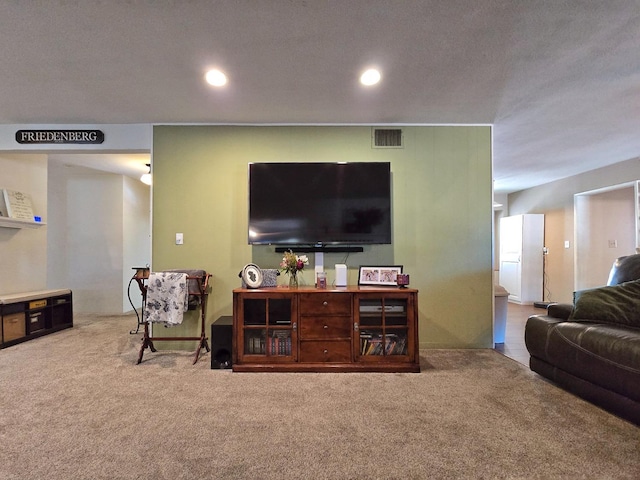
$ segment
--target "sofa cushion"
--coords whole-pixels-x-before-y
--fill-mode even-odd
[[[636,327],[640,327],[640,280],[637,280],[616,285],[575,292],[575,306],[569,318],[570,322],[584,320],[618,324]]]
[[[640,329],[611,324],[584,322],[562,322],[547,316],[531,316],[527,321],[525,332],[526,345],[531,355],[577,377],[612,391],[636,401],[640,401]]]

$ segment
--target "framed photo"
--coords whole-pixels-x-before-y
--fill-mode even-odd
[[[263,281],[263,274],[261,269],[257,265],[253,264],[247,264],[241,272],[241,277],[243,281],[248,288],[259,288]]]
[[[397,286],[396,278],[399,273],[402,273],[403,267],[402,265],[396,265],[394,266],[360,266],[359,272],[358,285],[387,286]]]

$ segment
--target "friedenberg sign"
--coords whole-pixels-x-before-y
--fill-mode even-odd
[[[17,142],[21,144],[101,144],[104,140],[104,133],[99,130],[17,130],[15,137]]]

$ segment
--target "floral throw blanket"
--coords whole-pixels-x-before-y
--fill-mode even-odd
[[[163,323],[168,326],[177,325],[181,324],[183,320],[183,314],[188,310],[188,302],[189,292],[187,282],[187,274],[174,272],[151,272],[148,280],[147,287],[146,306],[144,312],[144,321],[155,323]]]

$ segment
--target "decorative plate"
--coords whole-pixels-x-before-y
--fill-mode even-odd
[[[259,288],[263,281],[263,274],[261,269],[257,265],[253,264],[247,264],[242,271],[242,278],[248,288]]]

